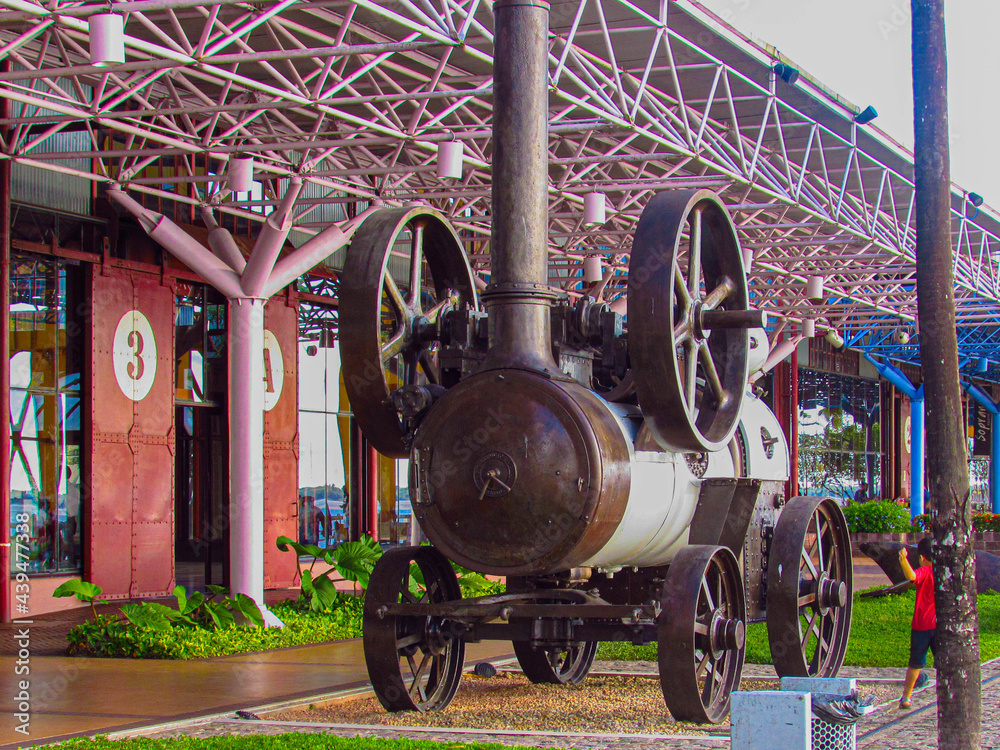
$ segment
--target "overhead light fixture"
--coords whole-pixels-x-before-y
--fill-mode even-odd
[[[791,85],[795,84],[799,76],[799,70],[783,62],[779,62],[772,67],[773,72],[780,78],[787,83]]]
[[[843,337],[834,329],[830,329],[825,335],[825,340],[835,349],[841,349],[845,344]]]
[[[905,345],[909,343],[910,337],[909,332],[905,329],[897,329],[894,334],[894,340],[896,344],[901,345]]]
[[[102,13],[93,15],[88,18],[89,34],[89,48],[91,64],[101,67],[125,62],[124,21],[123,16],[115,13]]]
[[[245,155],[230,157],[227,171],[228,183],[228,188],[233,192],[248,192],[252,189],[254,173],[254,160],[253,156]]]
[[[810,300],[816,302],[821,302],[824,298],[824,292],[825,278],[822,276],[809,276],[806,282],[806,297]]]
[[[602,258],[598,255],[592,255],[584,257],[584,282],[587,284],[593,284],[602,281],[603,277]]]
[[[464,159],[464,142],[453,140],[438,143],[437,164],[437,179],[461,179],[463,173]]]
[[[976,371],[981,374],[985,374],[989,371],[990,361],[986,358],[979,358],[976,364]]]
[[[857,124],[862,125],[866,124],[878,117],[878,112],[873,106],[869,105],[861,112],[855,115],[854,120]]]
[[[605,194],[601,192],[592,192],[584,195],[584,224],[588,226],[595,226],[604,224],[606,220],[606,203]]]
[[[752,248],[744,248],[743,253],[744,269],[746,273],[750,273],[753,263],[754,257],[754,253]]]
[[[969,192],[966,197],[968,202],[971,203],[974,208],[970,215],[968,212],[965,216],[970,219],[974,218],[977,216],[979,208],[985,202],[982,196],[974,192]]]
[[[816,336],[816,323],[815,319],[807,318],[802,321],[802,335],[806,338],[812,338]]]

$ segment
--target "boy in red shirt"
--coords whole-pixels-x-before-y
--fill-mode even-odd
[[[899,558],[905,577],[916,585],[916,601],[911,632],[910,655],[903,693],[899,704],[901,709],[909,709],[911,705],[911,694],[924,666],[928,649],[936,655],[936,615],[934,595],[934,581],[931,557],[932,553],[931,539],[925,538],[918,543],[918,549],[920,556],[920,566],[915,572],[908,561],[906,547],[902,548],[899,553]]]

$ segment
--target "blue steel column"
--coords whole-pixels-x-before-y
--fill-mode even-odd
[[[904,373],[891,364],[881,362],[864,353],[864,357],[875,366],[878,372],[895,387],[910,399],[911,422],[910,426],[911,446],[911,493],[910,502],[911,518],[924,513],[924,387],[915,388]]]
[[[1000,406],[985,392],[973,383],[963,380],[961,384],[964,390],[978,403],[991,413],[991,439],[990,490],[991,508],[993,513],[1000,513]]]
[[[995,514],[1000,513],[1000,412],[993,412],[991,422],[991,453],[990,476],[990,488],[991,510]]]
[[[910,503],[911,519],[924,513],[924,394],[923,385],[916,392],[916,397],[910,396],[911,426],[911,490]]]

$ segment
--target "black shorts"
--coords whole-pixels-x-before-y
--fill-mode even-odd
[[[928,630],[911,630],[910,654],[908,668],[920,669],[926,666],[926,660],[928,649],[936,655],[936,629]]]

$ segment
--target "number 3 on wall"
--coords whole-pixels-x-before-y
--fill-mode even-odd
[[[115,331],[113,343],[113,358],[115,375],[120,388],[126,397],[134,401],[141,401],[151,390],[156,375],[156,343],[152,328],[147,318],[139,311],[133,310],[124,314],[120,320]]]

